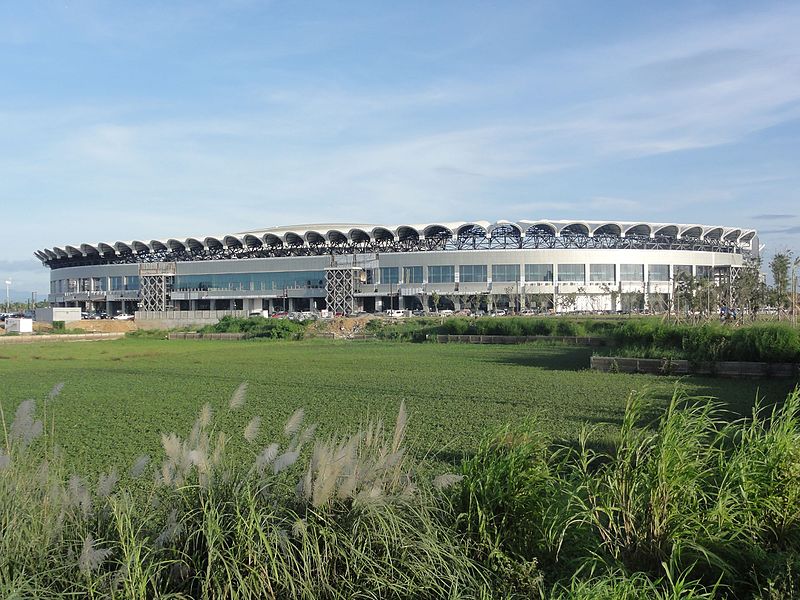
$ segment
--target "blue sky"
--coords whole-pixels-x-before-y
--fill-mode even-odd
[[[572,218],[693,222],[758,228],[768,253],[789,247],[800,253],[800,4],[760,2],[534,2],[478,3],[456,2],[80,2],[0,2],[0,199],[5,221],[0,240],[0,273],[21,297],[47,290],[48,274],[31,252],[61,244],[227,233],[276,225],[325,221],[390,223],[469,219]]]

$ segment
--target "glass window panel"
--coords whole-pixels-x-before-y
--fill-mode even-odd
[[[194,289],[225,289],[263,291],[280,291],[286,289],[309,288],[319,288],[324,287],[325,271],[299,271],[297,272],[249,273],[223,274],[181,275],[176,276],[175,289],[189,290]]]
[[[412,266],[410,267],[403,267],[403,279],[404,283],[423,283],[423,271],[421,266]]]
[[[585,264],[558,264],[558,282],[578,282],[582,283],[585,282]]]
[[[487,282],[487,265],[460,265],[460,282]]]
[[[649,281],[669,281],[669,265],[652,265],[652,264],[648,266],[648,277]]]
[[[139,290],[139,276],[125,276],[125,290]]]
[[[112,276],[109,279],[110,285],[110,289],[113,291],[123,290],[123,276]]]
[[[435,265],[428,267],[428,283],[450,283],[454,282],[454,265]]]
[[[381,284],[395,284],[399,283],[399,267],[381,267],[380,272]]]
[[[614,264],[590,264],[590,281],[595,282],[615,282],[616,265]]]
[[[525,280],[529,282],[553,282],[553,264],[525,264]]]
[[[492,266],[492,280],[495,282],[515,282],[519,280],[519,264],[497,264]]]
[[[627,282],[631,282],[644,281],[644,265],[640,264],[622,264],[620,267],[620,281]]]

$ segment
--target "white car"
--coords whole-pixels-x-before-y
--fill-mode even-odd
[[[115,315],[112,320],[130,321],[134,320],[134,315],[129,314],[125,313],[120,313],[122,314]]]

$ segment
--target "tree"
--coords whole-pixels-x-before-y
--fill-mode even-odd
[[[787,250],[775,254],[769,264],[774,284],[770,294],[770,303],[778,309],[779,319],[782,314],[789,304],[789,296],[788,292],[790,276],[789,273],[792,262],[792,252]]]
[[[761,273],[761,261],[751,261],[741,267],[730,283],[730,295],[734,308],[737,308],[742,316],[747,316],[750,320],[755,320],[766,299],[766,286]]]
[[[506,286],[504,289],[505,294],[508,299],[509,310],[516,312],[519,310],[519,294],[515,286]]]
[[[439,303],[441,298],[439,293],[437,291],[433,291],[431,294],[431,300],[433,304],[434,308],[434,312],[438,312]]]

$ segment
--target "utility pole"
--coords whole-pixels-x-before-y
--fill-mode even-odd
[[[6,312],[10,314],[10,286],[12,282],[10,279],[6,279],[8,280],[5,280],[6,288]]]

